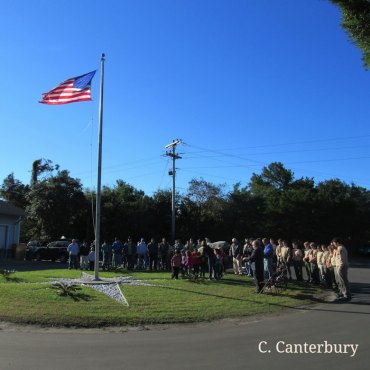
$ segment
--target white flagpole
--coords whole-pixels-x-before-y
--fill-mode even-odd
[[[98,144],[98,167],[97,180],[96,203],[96,217],[95,240],[95,262],[94,266],[95,270],[95,280],[100,280],[99,275],[99,261],[100,241],[100,231],[101,209],[101,178],[102,156],[102,142],[103,120],[103,100],[104,78],[104,67],[105,55],[106,54],[102,53],[101,58],[101,68],[100,91],[99,116]]]

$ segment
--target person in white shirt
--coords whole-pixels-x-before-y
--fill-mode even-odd
[[[67,251],[69,255],[69,269],[73,268],[77,269],[78,267],[78,263],[79,247],[75,239],[72,239],[72,240],[71,244],[68,245],[67,250]]]

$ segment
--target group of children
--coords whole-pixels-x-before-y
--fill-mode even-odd
[[[210,272],[210,278],[220,279],[222,277],[224,268],[223,261],[225,254],[221,249],[210,249],[206,244],[206,242],[202,242],[200,249],[194,248],[193,250],[175,249],[175,252],[171,259],[172,277],[174,279],[178,279],[180,274],[184,277],[205,277],[206,272]]]

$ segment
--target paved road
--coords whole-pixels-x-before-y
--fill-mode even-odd
[[[351,302],[342,304],[323,303],[303,309],[291,309],[277,315],[246,320],[230,320],[209,324],[166,327],[120,329],[107,331],[89,330],[83,331],[8,327],[4,324],[0,326],[0,369],[42,370],[104,369],[205,369],[284,369],[296,367],[300,370],[329,370],[333,369],[354,370],[370,369],[370,272],[369,265],[357,263],[350,270],[351,285],[355,296]],[[325,350],[325,340],[327,350],[334,344],[347,344],[346,349],[347,353],[332,354],[316,353],[299,354],[279,353],[290,349],[292,344],[307,344],[306,348],[313,350],[320,344],[321,351]]]

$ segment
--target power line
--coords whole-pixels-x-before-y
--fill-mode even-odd
[[[236,150],[247,149],[254,149],[270,147],[276,147],[289,145],[310,144],[314,143],[318,143],[347,140],[357,139],[370,138],[370,134],[365,134],[363,135],[354,136],[346,137],[332,138],[320,139],[304,140],[292,142],[278,143],[272,143],[261,145],[253,146],[237,147],[220,149],[220,151]],[[193,148],[202,150],[203,151],[214,151],[208,149],[197,146],[191,145],[187,143],[183,144]],[[197,154],[199,152],[193,152],[193,154]]]

